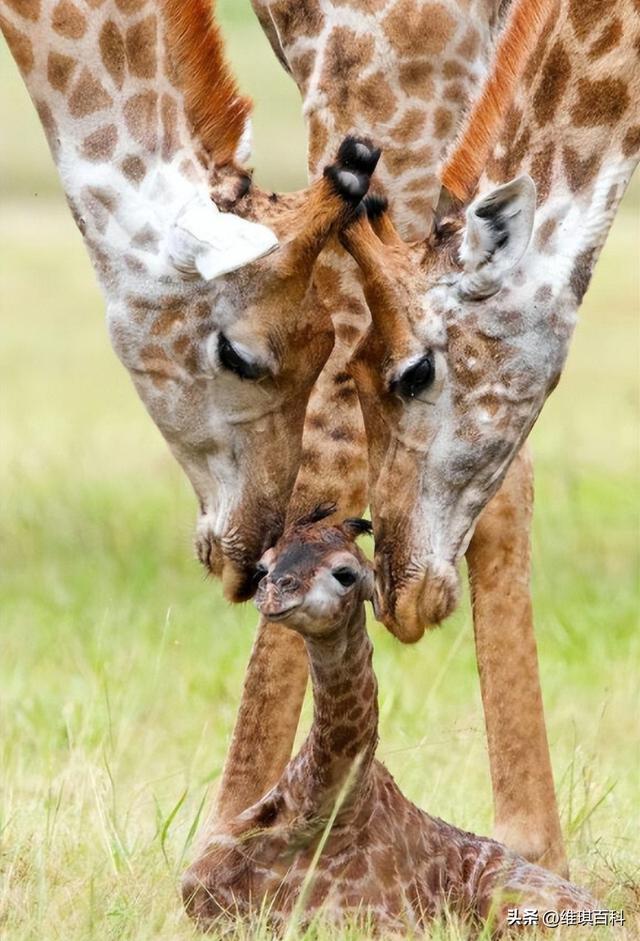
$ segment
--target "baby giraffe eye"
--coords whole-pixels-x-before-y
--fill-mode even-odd
[[[409,367],[393,385],[392,389],[406,399],[414,399],[431,387],[436,377],[435,359],[432,352],[428,352],[425,356]]]
[[[218,336],[218,354],[221,365],[227,370],[234,373],[242,380],[256,380],[262,377],[266,371],[264,367],[253,361],[247,359],[242,356],[221,331]]]
[[[349,587],[356,583],[357,578],[357,574],[351,569],[347,567],[340,567],[333,570],[332,573],[333,577],[344,587]]]

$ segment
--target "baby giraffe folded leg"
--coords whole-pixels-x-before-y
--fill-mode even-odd
[[[335,509],[327,504],[288,528],[278,543],[263,556],[256,604],[264,618],[281,623],[303,635],[309,659],[315,701],[312,728],[298,755],[290,761],[277,785],[259,802],[222,826],[220,832],[212,836],[203,856],[187,872],[183,887],[186,909],[202,928],[211,928],[222,916],[255,916],[267,911],[273,925],[282,926],[295,911],[307,922],[318,913],[334,921],[346,917],[365,918],[378,929],[417,929],[445,910],[478,923],[489,922],[496,933],[507,925],[509,909],[534,909],[539,912],[592,910],[596,902],[584,891],[553,874],[522,859],[497,842],[467,833],[425,813],[405,798],[384,766],[375,757],[378,735],[377,685],[372,666],[372,647],[366,630],[364,602],[372,597],[372,570],[354,540],[371,526],[363,520],[347,520],[339,526],[315,526]]]

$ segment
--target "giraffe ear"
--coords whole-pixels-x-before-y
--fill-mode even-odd
[[[276,234],[265,226],[241,218],[231,213],[222,213],[213,203],[196,199],[183,208],[170,232],[168,245],[169,257],[173,266],[187,278],[201,278],[208,281],[241,268],[275,250],[279,244]]]
[[[464,234],[460,250],[463,272],[458,285],[459,294],[463,299],[480,300],[491,296],[499,291],[507,275],[519,262],[525,253],[530,241],[534,222],[536,203],[536,187],[532,179],[526,174],[476,199],[467,210]]]

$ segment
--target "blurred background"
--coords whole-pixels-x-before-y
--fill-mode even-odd
[[[0,660],[0,935],[11,939],[176,938],[192,936],[180,910],[175,880],[220,771],[257,619],[252,606],[229,608],[214,581],[204,581],[190,546],[196,501],[109,346],[101,301],[83,245],[68,213],[38,121],[4,43],[0,49]],[[534,540],[534,596],[543,688],[561,812],[575,874],[631,916],[640,896],[638,810],[640,806],[638,572],[639,425],[640,181],[636,180],[625,199],[584,304],[565,375],[533,433],[537,489]],[[413,649],[403,648],[377,625],[372,626],[381,691],[382,756],[410,798],[453,823],[484,833],[491,831],[491,796],[469,608],[466,600],[456,617]],[[305,182],[305,140],[296,88],[278,66],[250,11],[249,0],[219,0],[219,11],[240,84],[255,97],[255,162],[259,181],[278,189],[295,189]]]

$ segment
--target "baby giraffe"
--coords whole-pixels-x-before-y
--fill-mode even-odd
[[[514,854],[501,844],[460,830],[425,813],[405,798],[387,770],[375,757],[378,734],[377,684],[372,667],[372,646],[365,626],[365,603],[373,593],[373,577],[369,564],[355,542],[357,536],[372,529],[366,520],[349,520],[332,527],[314,525],[335,511],[334,505],[324,505],[291,526],[261,561],[262,576],[255,603],[265,618],[282,623],[303,635],[310,663],[314,702],[313,726],[298,755],[290,761],[278,783],[260,801],[224,825],[221,831],[209,838],[202,857],[188,872],[183,886],[187,910],[202,928],[211,928],[219,918],[266,914],[276,928],[297,912],[307,922],[317,914],[335,921],[345,917],[366,918],[370,926],[387,931],[418,929],[444,910],[477,923],[490,921],[493,932],[508,926],[510,909],[546,911],[591,911],[596,903],[586,892]]]

